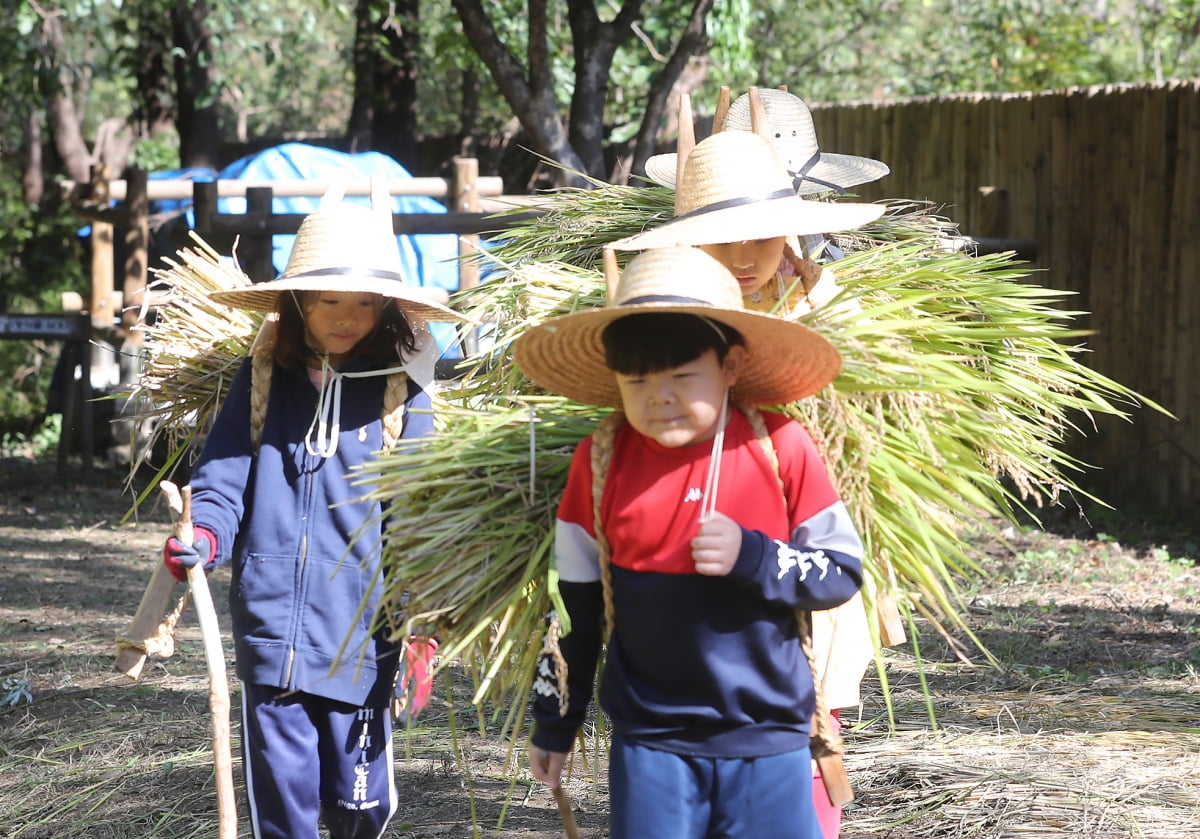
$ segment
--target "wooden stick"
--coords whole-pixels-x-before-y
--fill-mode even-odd
[[[551,787],[551,791],[559,811],[566,836],[570,839],[579,839],[578,829],[571,804],[565,792],[561,787],[561,778],[557,786]],[[546,750],[540,750],[540,758],[543,771],[548,769],[550,756]]]
[[[678,185],[682,183],[687,158],[696,144],[695,134],[694,117],[691,105],[691,99],[689,94],[681,94],[679,103],[677,152],[676,161],[676,187],[677,185],[675,208],[676,214],[680,213]]]
[[[217,839],[237,839],[237,813],[232,771],[230,721],[230,698],[219,625],[206,578],[205,561],[200,561],[188,569],[188,580],[201,631],[209,677],[209,697],[219,822]],[[183,544],[191,545],[195,539],[191,516],[191,489],[188,485],[181,489],[169,481],[164,481],[159,485],[175,517],[174,537]]]
[[[718,100],[713,120],[712,131],[713,134],[719,133],[723,130],[725,121],[730,105],[731,94],[729,86],[721,86],[719,93]]]
[[[823,785],[833,806],[841,808],[849,805],[854,799],[854,793],[846,772],[842,755],[834,752],[825,752],[815,758],[819,768]]]
[[[569,839],[579,839],[579,834],[577,825],[575,821],[571,804],[561,785],[552,788],[552,793],[559,810],[565,833]]]
[[[615,251],[611,248],[605,248],[603,255],[603,261],[606,286],[606,305],[614,305],[616,300],[616,293],[620,278],[620,271]]]
[[[751,87],[748,92],[751,122],[753,132],[770,140],[770,127],[768,118],[757,87]]]

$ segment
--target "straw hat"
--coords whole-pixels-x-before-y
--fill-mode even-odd
[[[850,187],[880,179],[890,173],[890,168],[884,163],[875,159],[851,155],[825,153],[820,151],[810,108],[799,98],[783,89],[761,89],[756,92],[762,102],[767,121],[767,134],[794,180],[797,194],[807,195],[828,191],[843,192]],[[750,100],[751,94],[747,93],[735,100],[723,115],[719,131],[754,131]],[[658,184],[673,187],[677,181],[677,155],[672,153],[652,156],[645,164],[647,177]]]
[[[285,271],[276,280],[210,293],[212,300],[237,308],[269,312],[275,310],[280,292],[328,291],[373,293],[396,299],[400,308],[407,316],[428,321],[470,321],[460,314],[434,300],[425,290],[408,284],[404,275],[399,247],[392,226],[390,201],[385,186],[377,182],[372,185],[372,208],[342,201],[343,190],[335,186],[323,197],[318,209],[302,220]]]
[[[743,336],[748,360],[732,390],[733,399],[755,405],[780,405],[815,394],[833,380],[841,370],[838,350],[817,332],[794,321],[744,309],[740,287],[732,274],[713,258],[693,247],[673,247],[646,251],[632,259],[619,279],[615,279],[615,256],[610,274],[609,302],[605,307],[558,316],[523,333],[513,345],[514,359],[522,371],[540,387],[582,403],[620,408],[621,400],[614,373],[607,367],[602,335],[607,326],[620,318],[641,313],[683,313],[703,316],[733,327]]]
[[[758,93],[766,113],[771,139],[793,177],[800,179],[796,190],[801,194],[811,194],[831,190],[839,192],[853,186],[878,180],[890,173],[890,168],[884,163],[875,159],[852,155],[823,153],[819,148],[811,111],[800,98],[784,90],[762,89]],[[753,131],[748,92],[731,103],[724,124],[725,131]]]
[[[791,179],[769,140],[751,132],[723,131],[698,142],[685,159],[681,180],[676,191],[676,218],[658,227],[613,243],[612,247],[625,251],[681,244],[698,245],[831,232],[855,228],[881,217],[884,206],[866,203],[811,201],[798,197]]]

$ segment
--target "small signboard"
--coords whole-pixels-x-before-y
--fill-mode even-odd
[[[56,315],[38,314],[10,314],[0,313],[0,339],[45,339],[71,341],[89,340],[91,332],[90,317],[83,313],[76,313]]]

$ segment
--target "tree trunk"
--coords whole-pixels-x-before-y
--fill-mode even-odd
[[[468,41],[488,69],[499,90],[531,137],[536,151],[570,169],[581,172],[585,170],[583,162],[572,147],[554,95],[545,38],[546,10],[544,0],[532,0],[529,4],[529,71],[528,78],[521,62],[502,42],[479,0],[452,0]],[[585,178],[561,172],[560,185],[584,187],[588,184]]]
[[[24,143],[27,151],[23,175],[23,194],[25,205],[31,207],[41,203],[44,192],[44,184],[41,123],[37,113],[30,112],[24,121]]]
[[[76,110],[74,102],[67,88],[61,87],[47,99],[47,110],[48,122],[56,150],[71,179],[80,183],[88,181],[90,170],[91,156],[82,134],[80,117]]]
[[[656,151],[659,126],[663,118],[671,92],[692,57],[696,55],[706,53],[710,45],[705,32],[706,19],[713,6],[713,0],[696,0],[686,28],[670,58],[652,82],[643,119],[639,129],[630,171],[637,175],[645,175],[645,162]]]
[[[412,173],[418,165],[417,152],[416,111],[420,37],[419,32],[419,0],[391,0],[391,14],[382,20],[385,54],[376,66],[375,78],[376,102],[372,129],[375,149],[392,157]]]
[[[353,51],[354,77],[354,96],[347,132],[347,144],[351,152],[375,150],[391,156],[410,172],[414,172],[418,164],[416,110],[419,55],[419,0],[358,0],[355,7],[355,39]]]
[[[54,146],[70,178],[78,182],[86,182],[89,177],[91,157],[81,130],[82,117],[76,109],[72,81],[65,69],[61,68],[61,58],[64,45],[61,17],[54,15],[48,15],[43,18],[43,47],[47,65],[54,69],[48,74],[49,82],[53,89],[44,91],[48,126]]]
[[[557,172],[559,186],[587,186],[589,178],[606,178],[604,150],[604,108],[615,49],[631,35],[633,25],[641,14],[643,0],[625,0],[613,21],[601,23],[592,0],[567,0],[574,48],[575,84],[566,125],[555,97],[547,32],[547,0],[528,0],[528,70],[500,39],[480,0],[452,0],[468,41],[489,70],[497,86],[526,131],[531,135],[537,152],[582,175]],[[688,25],[672,56],[657,77],[639,133],[638,171],[644,168],[644,161],[654,149],[653,141],[665,107],[666,98],[688,59],[705,45],[704,24],[714,0],[695,0]]]
[[[347,147],[350,152],[355,153],[366,151],[372,148],[372,129],[374,120],[375,94],[374,89],[378,52],[375,40],[375,30],[374,0],[358,0],[355,6],[355,36],[353,48],[354,90],[353,102],[347,130]]]
[[[138,17],[137,28],[139,49],[132,60],[137,87],[137,108],[135,119],[142,123],[143,136],[149,137],[161,132],[176,128],[175,94],[169,58],[172,45],[172,29],[170,20],[164,17],[160,5],[142,2],[137,8]]]
[[[219,120],[218,101],[219,87],[217,82],[211,35],[207,22],[207,3],[203,0],[177,0],[171,14],[174,46],[178,52],[174,62],[178,109],[181,166],[219,169]]]
[[[617,47],[630,36],[633,22],[641,15],[642,0],[627,0],[611,23],[601,23],[592,0],[569,0],[568,7],[575,58],[575,82],[569,117],[569,136],[571,144],[583,161],[587,174],[603,180],[606,173],[604,142],[606,135],[604,120],[605,105],[613,58]]]
[[[459,124],[460,128],[459,141],[459,154],[466,156],[477,156],[475,134],[480,112],[480,86],[478,76],[473,70],[468,69],[463,72],[461,87],[460,111]]]

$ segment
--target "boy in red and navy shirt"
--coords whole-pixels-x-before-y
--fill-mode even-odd
[[[600,703],[613,725],[610,759],[610,837],[820,837],[812,800],[809,741],[815,701],[812,673],[802,647],[797,611],[829,609],[850,599],[862,583],[862,543],[807,431],[793,420],[747,406],[786,404],[810,395],[833,379],[839,368],[836,350],[803,325],[744,310],[737,282],[725,268],[695,248],[672,248],[645,252],[630,263],[608,307],[564,316],[524,334],[515,347],[517,363],[536,383],[579,401],[619,407],[623,413],[581,443],[575,453],[556,522],[556,560],[560,601],[558,650],[548,649],[538,666],[530,764],[533,775],[555,787],[584,716],[606,631],[607,653],[600,683]]]

